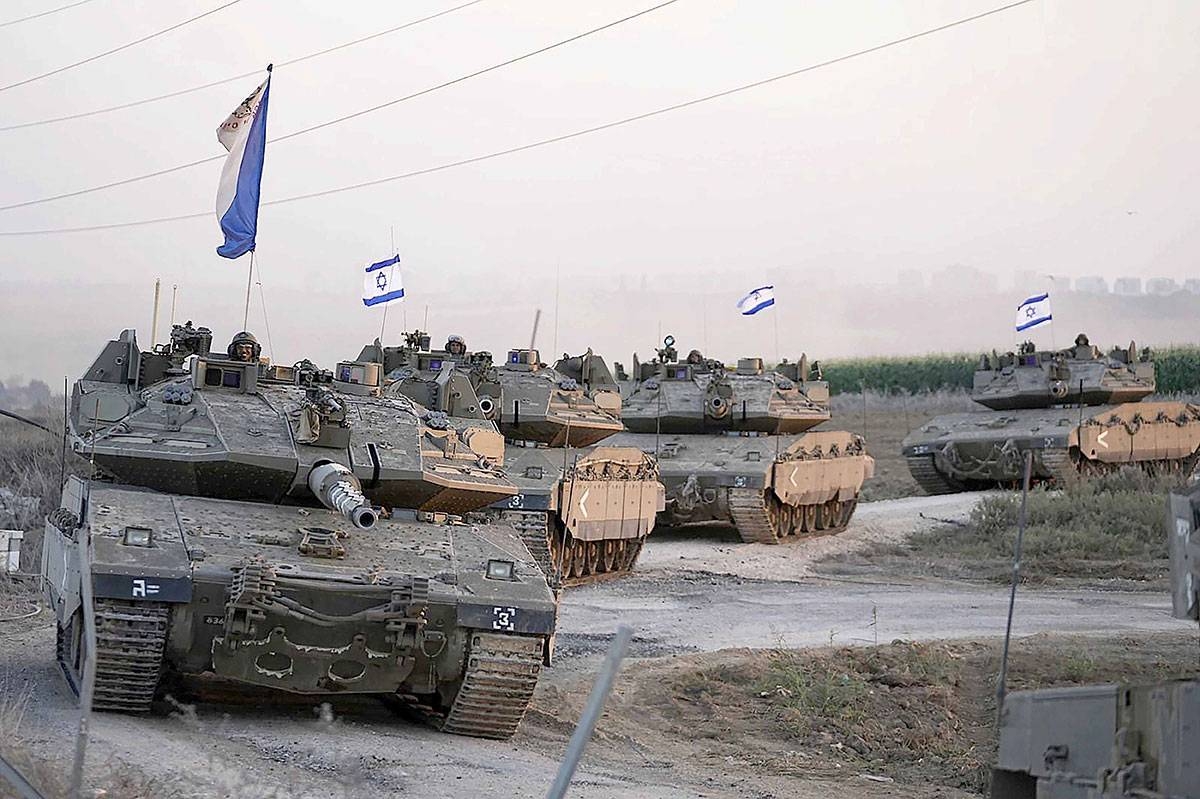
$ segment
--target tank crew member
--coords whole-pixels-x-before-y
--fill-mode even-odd
[[[461,356],[466,354],[466,348],[464,338],[458,335],[450,335],[446,341],[445,350],[448,354],[456,356]]]
[[[702,353],[698,349],[694,349],[689,352],[686,361],[687,363],[693,365],[703,365],[704,361]]]
[[[261,354],[261,347],[254,335],[246,331],[242,331],[234,336],[227,349],[227,355],[231,360],[245,362],[257,362]]]
[[[1074,343],[1076,347],[1086,347],[1090,346],[1090,342],[1088,337],[1085,333],[1081,333],[1076,336]]]

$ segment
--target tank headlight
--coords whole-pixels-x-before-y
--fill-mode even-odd
[[[152,529],[144,527],[127,526],[124,532],[122,543],[127,546],[152,547]]]
[[[488,559],[486,567],[486,579],[516,581],[514,561],[496,559]]]

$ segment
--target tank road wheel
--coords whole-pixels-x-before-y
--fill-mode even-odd
[[[542,663],[543,639],[539,637],[474,632],[470,637],[463,680],[441,724],[443,730],[450,733],[484,738],[507,739],[515,733],[531,702]]]
[[[967,490],[967,486],[959,481],[943,473],[936,468],[933,455],[920,455],[916,456],[906,456],[907,465],[912,476],[922,490],[931,495],[947,494],[961,492]]]
[[[836,498],[814,506],[816,518],[816,524],[815,529],[819,531],[827,530],[835,526],[838,516],[838,503]]]
[[[573,579],[578,579],[586,576],[588,565],[588,555],[586,542],[571,539],[570,560],[571,558],[571,570],[570,574]]]
[[[803,517],[802,528],[804,532],[814,532],[820,528],[818,509],[817,505],[813,504],[808,504],[800,507]]]
[[[601,571],[603,542],[587,541],[589,542],[583,542],[586,547],[587,556],[586,559],[586,575],[592,575],[599,574]]]
[[[603,555],[602,564],[604,572],[612,572],[618,561],[619,542],[612,539],[603,541]]]

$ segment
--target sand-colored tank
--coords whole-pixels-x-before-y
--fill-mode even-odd
[[[927,493],[936,494],[1014,484],[1022,478],[1025,451],[1032,451],[1034,480],[1060,480],[1074,474],[1088,474],[1134,464],[1152,472],[1193,471],[1200,456],[1200,406],[1185,402],[1144,402],[1156,389],[1151,351],[1138,349],[1134,343],[1103,353],[1081,333],[1073,347],[1059,351],[1039,351],[1028,342],[1015,353],[983,355],[975,373],[972,397],[987,410],[939,416],[908,435],[901,446],[913,478]]]
[[[504,471],[518,489],[515,495],[494,502],[488,513],[517,529],[552,581],[572,585],[630,572],[664,502],[655,459],[639,450],[595,445],[621,429],[619,390],[602,359],[589,351],[580,356],[566,357],[552,368],[541,362],[537,350],[510,349],[503,363],[494,363],[489,352],[428,351],[429,336],[419,332],[407,335],[403,349],[369,345],[360,357],[380,358],[392,379],[385,392],[445,400],[451,407],[493,422],[504,437]]]
[[[830,419],[828,386],[805,358],[768,370],[760,358],[742,358],[732,371],[694,350],[681,361],[669,335],[653,361],[642,365],[634,358],[633,374],[624,394],[622,417],[629,431],[611,439],[614,444],[632,446],[656,455],[667,496],[661,522],[674,525],[711,521],[731,522],[746,542],[779,543],[798,536],[838,532],[846,527],[853,513],[863,482],[873,474],[874,463],[859,435],[838,431],[810,432],[812,428]]]
[[[203,342],[189,352],[173,345],[142,353],[131,330],[108,344],[73,391],[70,424],[77,451],[94,461],[106,479],[66,483],[62,507],[48,518],[42,559],[47,590],[58,619],[60,662],[70,684],[78,690],[88,655],[83,585],[94,594],[95,708],[132,712],[149,710],[165,674],[213,675],[240,683],[311,695],[353,693],[412,698],[446,731],[485,737],[512,736],[528,707],[554,631],[557,603],[545,575],[511,526],[471,520],[465,515],[518,493],[499,467],[504,441],[488,422],[464,423],[402,397],[383,397],[377,363],[345,362],[329,373],[306,361],[287,368],[261,364],[253,337],[239,333],[225,355],[210,354]]]

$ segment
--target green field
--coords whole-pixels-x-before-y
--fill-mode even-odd
[[[833,394],[858,392],[864,389],[887,394],[935,392],[946,389],[969,389],[972,384],[972,376],[981,353],[940,353],[913,357],[871,357],[822,360],[821,367]],[[1154,351],[1158,394],[1188,394],[1200,392],[1200,346],[1175,346]]]

